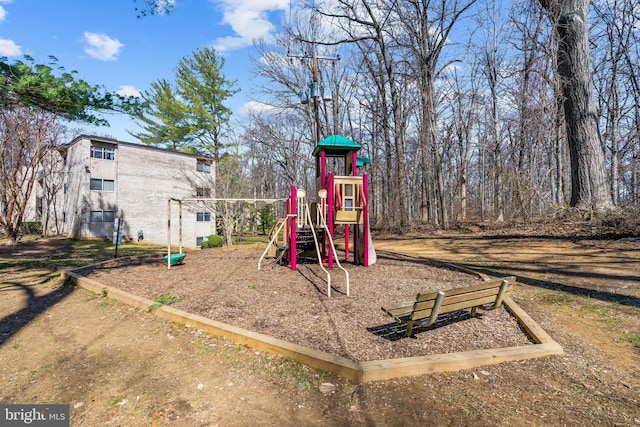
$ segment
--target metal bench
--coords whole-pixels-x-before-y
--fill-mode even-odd
[[[491,280],[465,287],[442,291],[432,291],[425,293],[418,293],[413,304],[399,306],[388,308],[382,307],[383,311],[400,323],[407,323],[407,336],[411,337],[415,323],[421,326],[430,326],[436,322],[438,315],[471,308],[471,315],[475,316],[478,308],[485,310],[492,310],[500,307],[504,298],[509,296],[512,286],[516,282],[516,277],[506,277],[501,279]]]

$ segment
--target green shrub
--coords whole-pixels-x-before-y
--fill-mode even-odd
[[[223,245],[223,239],[221,236],[217,235],[209,235],[207,241],[208,239],[208,243],[209,247],[222,247]]]
[[[210,247],[209,242],[208,240],[203,240],[201,243],[201,249],[206,249]]]
[[[41,227],[41,222],[37,221],[33,221],[29,222],[21,222],[20,227],[22,234],[27,235],[38,235],[42,234]]]

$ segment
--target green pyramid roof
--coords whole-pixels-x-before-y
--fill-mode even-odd
[[[313,152],[313,156],[318,156],[322,149],[325,151],[326,155],[333,156],[338,156],[343,155],[350,151],[359,151],[362,146],[343,136],[337,135],[331,135],[319,142]]]

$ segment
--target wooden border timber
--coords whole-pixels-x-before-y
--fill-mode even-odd
[[[540,328],[534,320],[529,316],[510,298],[506,298],[503,302],[511,313],[523,327],[535,344],[523,346],[501,348],[442,354],[406,358],[359,362],[362,369],[362,382],[392,379],[402,377],[463,370],[510,361],[523,360],[551,355],[563,354],[562,347]]]
[[[360,383],[360,367],[358,363],[351,360],[324,352],[318,351],[269,336],[250,331],[170,307],[165,305],[153,310],[153,314],[160,318],[202,330],[212,336],[220,336],[239,344],[244,344],[257,350],[290,358],[306,365],[344,377],[355,383]],[[74,281],[78,286],[95,293],[99,293],[123,303],[142,310],[147,311],[154,301],[134,295],[118,289],[103,285],[98,282],[82,276],[73,271],[67,271],[62,274]]]
[[[502,302],[523,327],[535,344],[521,346],[422,356],[416,357],[359,362],[313,349],[216,321],[167,306],[162,306],[152,311],[159,318],[200,329],[213,336],[220,336],[239,344],[244,344],[256,350],[287,357],[311,367],[338,375],[356,384],[374,381],[475,368],[498,363],[563,354],[563,348],[556,342],[525,312],[508,297]],[[84,289],[101,294],[136,308],[146,311],[154,302],[150,300],[107,286],[78,274],[84,267],[63,272],[63,278],[68,278]]]

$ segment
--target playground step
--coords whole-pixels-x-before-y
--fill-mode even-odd
[[[302,227],[297,230],[296,241],[297,245],[302,246],[314,246],[314,229],[307,227]],[[316,239],[321,240],[322,238],[322,230],[318,229],[315,229],[316,233]]]

